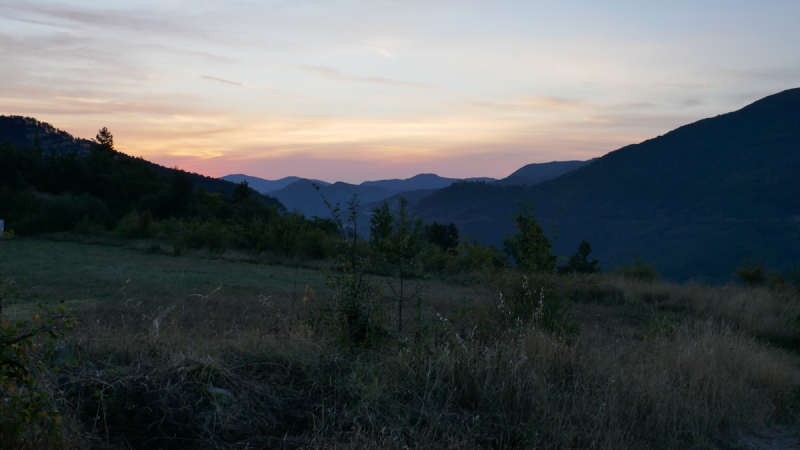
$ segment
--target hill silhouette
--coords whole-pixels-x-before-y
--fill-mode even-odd
[[[298,210],[307,217],[317,216],[323,218],[331,217],[330,210],[323,201],[322,196],[334,207],[338,202],[343,212],[346,207],[344,203],[351,199],[353,194],[357,194],[359,201],[362,206],[368,203],[379,201],[391,195],[389,191],[379,187],[354,185],[342,182],[338,182],[325,186],[320,186],[319,192],[314,188],[311,180],[302,179],[278,191],[273,191],[272,194],[291,211]]]
[[[74,153],[79,157],[84,157],[89,154],[93,143],[89,140],[76,137],[51,125],[29,117],[15,116],[0,116],[0,143],[7,142],[13,146],[21,148],[26,147],[34,148],[37,144],[36,139],[38,133],[40,149],[45,154],[53,153],[60,155]],[[230,198],[237,183],[190,172],[186,172],[176,168],[169,168],[146,160],[147,164],[163,176],[167,176],[174,172],[178,171],[188,176],[197,187],[202,187],[211,192],[223,191]],[[277,207],[280,211],[285,211],[285,207],[275,198],[254,192],[255,195],[269,205]],[[121,158],[133,158],[123,153],[118,153]]]
[[[282,189],[291,184],[298,181],[303,180],[304,179],[296,176],[290,176],[274,180],[269,180],[243,174],[231,174],[221,177],[221,179],[236,183],[240,183],[243,181],[247,181],[250,187],[263,194],[265,194]],[[331,183],[319,180],[309,180],[321,186],[326,186]]]
[[[556,161],[545,163],[535,163],[524,166],[503,179],[495,181],[493,184],[505,186],[522,184],[529,185],[535,185],[544,181],[550,180],[576,169],[584,166],[595,160],[588,161]]]
[[[417,175],[407,179],[394,179],[371,181],[366,181],[360,184],[364,186],[379,187],[387,190],[393,193],[397,193],[420,190],[437,189],[447,187],[460,179],[442,177],[431,173]],[[466,181],[496,181],[491,178],[470,178]]]
[[[558,216],[556,250],[563,255],[574,252],[581,239],[588,239],[605,269],[630,261],[634,256],[653,263],[665,276],[677,279],[697,278],[717,280],[730,279],[730,275],[746,258],[754,258],[783,270],[800,261],[800,89],[792,89],[762,99],[740,110],[683,126],[662,136],[622,148],[553,180],[533,186],[501,186],[482,183],[459,183],[431,194],[417,203],[416,210],[425,220],[455,223],[489,243],[500,244],[506,234],[513,232],[509,218],[517,209],[517,202],[532,201],[538,218],[546,224]]]

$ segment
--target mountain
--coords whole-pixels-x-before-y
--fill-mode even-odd
[[[282,189],[271,193],[291,211],[296,209],[308,217],[318,216],[323,217],[330,217],[330,209],[324,204],[323,195],[334,208],[338,202],[342,211],[341,217],[345,217],[346,202],[352,198],[353,194],[357,194],[361,205],[376,202],[390,196],[391,192],[380,187],[355,185],[342,182],[338,182],[325,186],[320,186],[319,192],[314,188],[311,180],[302,179],[289,185]]]
[[[524,166],[511,174],[506,178],[494,182],[493,184],[505,186],[522,184],[529,185],[535,185],[542,182],[556,178],[566,173],[589,164],[595,159],[587,161],[557,161],[545,163],[535,163]]]
[[[29,117],[15,116],[0,116],[0,143],[7,141],[16,147],[35,147],[37,134],[44,154],[52,153],[63,154],[76,152],[80,158],[89,154],[92,145],[92,141],[75,137],[68,133],[58,129],[51,125]],[[210,192],[222,191],[230,197],[237,183],[190,172],[180,171],[185,173],[193,182],[195,186],[204,188]],[[276,207],[281,211],[285,211],[285,207],[277,199],[256,192],[255,194],[265,202]],[[147,163],[161,175],[166,176],[180,169],[162,166],[148,161]],[[126,158],[132,157],[123,153],[118,153],[119,157]]]
[[[671,279],[729,280],[732,272],[750,257],[783,271],[800,262],[800,89],[793,89],[767,97],[737,111],[689,124],[656,138],[622,148],[557,178],[534,186],[505,186],[482,183],[458,183],[422,198],[414,210],[428,221],[453,222],[488,243],[499,245],[513,230],[509,216],[517,211],[517,202],[531,202],[539,219],[546,226],[556,218],[557,236],[554,247],[561,256],[574,253],[581,239],[587,238],[605,270],[630,261],[636,256],[647,262],[652,262],[663,275]]]
[[[362,182],[360,186],[367,186],[383,188],[393,193],[399,193],[401,192],[432,189],[438,189],[446,187],[459,180],[457,179],[441,177],[435,174],[419,174],[415,176],[407,179],[394,179]],[[467,181],[497,181],[491,178],[471,178]]]
[[[0,116],[0,142],[9,141],[14,147],[36,147],[37,133],[43,153],[52,153],[63,154],[75,151],[80,155],[88,154],[91,148],[92,142],[88,140],[76,138],[66,132],[57,129],[50,124],[41,122],[33,118],[18,116]]]
[[[421,200],[439,190],[440,189],[420,189],[422,190],[409,191],[403,192],[389,196],[373,202],[363,204],[363,210],[370,213],[374,208],[378,208],[382,206],[385,201],[388,204],[392,210],[395,210],[401,197],[407,199],[410,208],[416,205]]]
[[[238,184],[244,181],[248,181],[250,187],[261,193],[265,194],[282,189],[291,184],[298,181],[303,180],[303,178],[292,176],[286,177],[276,180],[268,180],[252,176],[241,174],[233,174],[220,177],[224,180],[233,182]],[[318,180],[309,180],[321,186],[326,186],[331,184],[329,183]]]

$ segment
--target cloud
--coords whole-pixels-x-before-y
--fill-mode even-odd
[[[295,65],[294,68],[318,74],[330,79],[340,81],[381,84],[390,86],[407,87],[421,89],[433,89],[432,85],[425,83],[413,82],[374,76],[370,77],[364,77],[347,74],[337,69],[329,67],[308,65]]]
[[[205,80],[214,81],[220,83],[251,89],[283,94],[296,96],[297,94],[279,90],[270,89],[253,85],[246,84],[206,75],[204,75],[199,77]]]

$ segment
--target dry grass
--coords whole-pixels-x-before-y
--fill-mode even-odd
[[[613,277],[566,280],[562,290],[573,299],[572,316],[582,331],[568,336],[536,327],[481,330],[491,320],[492,308],[485,289],[430,281],[424,292],[424,331],[418,343],[412,334],[394,336],[373,349],[355,349],[340,345],[329,330],[310,326],[311,312],[332,300],[332,292],[319,288],[321,275],[299,268],[300,285],[313,284],[319,295],[305,303],[293,294],[293,268],[149,255],[124,249],[84,248],[101,260],[89,276],[94,289],[128,278],[123,265],[144,267],[142,274],[153,277],[153,286],[133,282],[106,288],[108,299],[75,304],[81,325],[73,330],[55,359],[62,371],[44,375],[67,411],[64,448],[388,448],[594,448],[598,449],[693,448],[734,448],[742,435],[780,419],[796,423],[792,413],[799,405],[793,380],[797,358],[758,337],[791,344],[796,337],[797,300],[786,293],[730,286],[716,287],[635,282]],[[52,291],[73,278],[63,264],[77,258],[73,244],[53,243],[56,258],[31,257],[30,273],[45,268],[54,278],[31,281],[32,286],[50,283]],[[234,280],[217,290],[204,282],[203,274]],[[179,268],[190,274],[191,285],[173,275]],[[2,269],[24,274],[24,264]],[[186,295],[192,289],[205,295]]]
[[[800,346],[800,296],[794,288],[770,289],[766,287],[745,287],[732,284],[720,286],[693,284],[684,285],[675,283],[663,282],[652,283],[615,277],[602,278],[601,283],[621,291],[624,298],[632,302],[649,304],[663,310],[684,311],[700,317],[710,317],[722,319],[745,332],[751,333],[781,345],[794,348]]]
[[[665,448],[712,447],[735,442],[741,432],[758,428],[776,417],[775,398],[791,390],[794,361],[781,351],[768,347],[729,327],[712,321],[682,322],[663,333],[651,333],[644,341],[619,339],[603,333],[571,340],[535,329],[506,333],[489,343],[455,333],[452,327],[441,327],[439,343],[429,340],[420,347],[393,345],[350,353],[303,324],[303,312],[291,316],[289,300],[241,301],[222,296],[184,300],[157,312],[140,315],[128,310],[106,310],[84,318],[85,325],[74,333],[68,346],[76,364],[69,374],[67,399],[96,446],[144,448],[360,448],[431,448]]]

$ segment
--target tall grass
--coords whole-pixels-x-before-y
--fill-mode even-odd
[[[307,326],[303,311],[292,312],[291,298],[241,299],[217,294],[187,298],[155,311],[143,311],[135,304],[96,310],[83,318],[84,326],[73,335],[63,357],[73,363],[61,383],[74,415],[95,446],[149,448],[408,448],[671,448],[708,447],[735,443],[742,432],[757,429],[776,417],[775,399],[792,388],[793,361],[785,353],[753,340],[747,333],[714,320],[680,321],[647,334],[643,340],[622,340],[612,334],[586,332],[572,339],[534,328],[508,330],[488,340],[454,332],[454,326],[432,324],[430,336],[420,344],[393,342],[371,350],[354,351],[340,348],[324,331]]]
[[[681,284],[665,282],[654,283],[617,277],[607,277],[595,281],[618,290],[622,298],[630,301],[649,304],[659,308],[686,312],[703,317],[712,317],[722,319],[742,330],[787,347],[800,347],[800,296],[796,290],[791,288],[746,287],[733,284],[718,286],[711,286],[699,284]]]

